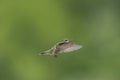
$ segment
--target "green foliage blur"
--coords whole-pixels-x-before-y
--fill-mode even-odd
[[[120,9],[119,0],[0,0],[0,80],[120,80]],[[67,38],[72,40],[79,44],[83,45],[83,48],[77,51],[71,52],[67,54],[62,54],[55,58],[51,56],[37,56],[38,53],[48,49],[56,43],[60,41],[65,38]]]

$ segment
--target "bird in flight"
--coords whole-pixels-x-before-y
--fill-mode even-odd
[[[56,44],[50,49],[46,51],[39,53],[39,55],[51,55],[55,57],[57,57],[58,54],[63,53],[71,52],[79,49],[82,48],[82,45],[75,44],[74,42],[68,39],[65,39],[61,41]]]

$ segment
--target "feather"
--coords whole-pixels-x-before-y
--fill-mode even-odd
[[[61,51],[65,53],[67,52],[71,52],[79,49],[82,48],[82,45],[74,45],[70,47],[65,49],[66,50]]]

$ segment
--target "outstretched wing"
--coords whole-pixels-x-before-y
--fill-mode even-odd
[[[78,45],[74,44],[74,45],[67,48],[62,51],[63,52],[67,53],[65,52],[71,52],[79,49],[82,48],[82,45]]]

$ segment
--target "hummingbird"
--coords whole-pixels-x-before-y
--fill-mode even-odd
[[[83,47],[82,46],[82,45],[75,44],[74,42],[68,39],[65,39],[61,41],[54,45],[52,48],[41,53],[38,54],[41,55],[51,55],[55,57],[57,57],[58,54],[70,52],[77,50]]]

